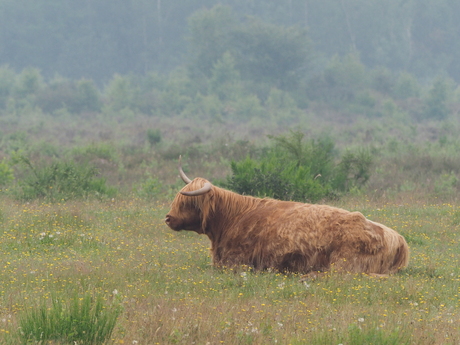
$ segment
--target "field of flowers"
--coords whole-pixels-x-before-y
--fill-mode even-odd
[[[411,260],[408,269],[386,279],[378,279],[359,274],[351,275],[328,274],[316,280],[300,282],[298,275],[287,275],[271,272],[253,272],[249,269],[219,270],[210,266],[209,243],[207,237],[187,232],[175,233],[164,225],[163,219],[168,210],[167,204],[136,199],[97,201],[75,201],[58,204],[31,203],[23,204],[7,199],[0,199],[0,344],[18,344],[21,340],[20,320],[22,315],[53,299],[67,301],[69,296],[89,294],[103,299],[106,308],[116,305],[121,306],[121,312],[108,343],[113,344],[407,344],[460,344],[460,205],[438,203],[426,204],[411,200],[401,203],[370,202],[364,199],[357,200],[343,200],[337,206],[360,211],[371,219],[388,225],[405,236],[411,249]],[[59,339],[51,344],[62,344]]]

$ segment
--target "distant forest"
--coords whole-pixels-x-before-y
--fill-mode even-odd
[[[142,75],[153,71],[165,75],[179,66],[194,65],[191,71],[206,73],[206,64],[214,64],[228,50],[238,61],[247,61],[240,71],[261,74],[275,72],[274,78],[287,73],[313,76],[315,70],[321,70],[332,57],[355,54],[367,68],[383,67],[393,72],[409,72],[423,82],[441,76],[448,76],[458,83],[460,79],[460,19],[460,1],[448,0],[392,0],[380,1],[358,0],[221,0],[156,1],[138,0],[58,0],[0,0],[0,65],[7,65],[18,73],[26,67],[38,68],[46,79],[52,79],[57,75],[76,80],[83,78],[94,80],[98,85],[105,85],[115,74],[128,75]],[[305,44],[303,51],[294,52],[287,61],[283,58],[278,62],[292,64],[287,68],[273,69],[270,64],[254,72],[259,66],[265,50],[291,50],[290,44]],[[220,4],[223,10],[213,18],[200,16],[201,12]],[[309,55],[308,64],[299,63],[297,53]],[[296,41],[284,42],[283,35]],[[259,48],[259,57],[253,56]],[[268,36],[263,38],[263,30]]]

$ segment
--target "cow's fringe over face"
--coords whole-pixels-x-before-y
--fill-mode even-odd
[[[243,210],[247,212],[256,206],[257,202],[262,199],[254,198],[249,196],[245,197],[213,185],[210,191],[202,195],[196,196],[187,196],[180,193],[194,191],[202,188],[205,183],[210,183],[206,179],[200,178],[196,178],[180,190],[171,205],[171,210],[168,216],[177,217],[186,217],[192,213],[199,216],[201,225],[199,230],[194,230],[200,233],[206,233],[206,229],[210,220],[214,220],[214,225],[224,226],[234,217]]]
[[[214,212],[214,205],[212,201],[215,193],[215,187],[213,187],[208,193],[197,196],[187,196],[180,193],[177,194],[171,205],[171,210],[167,217],[169,216],[175,219],[185,218],[192,214],[196,217],[199,217],[200,223],[199,228],[191,229],[200,233],[205,233],[208,218]],[[201,178],[196,178],[184,187],[183,187],[181,191],[192,191],[200,189],[208,181]],[[178,231],[182,229],[174,229]]]

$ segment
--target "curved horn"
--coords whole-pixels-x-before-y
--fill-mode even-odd
[[[192,182],[185,174],[182,169],[181,164],[181,154],[179,157],[179,172],[180,176],[185,183],[188,184],[191,182]]]
[[[193,191],[183,191],[179,192],[183,195],[190,196],[197,196],[205,194],[211,190],[212,189],[212,185],[210,182],[206,182],[203,187],[197,190]]]

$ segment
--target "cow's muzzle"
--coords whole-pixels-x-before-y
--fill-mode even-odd
[[[165,216],[165,220],[164,220],[167,226],[171,228],[172,230],[179,231],[180,229],[174,220],[173,216],[172,218],[169,214]]]

